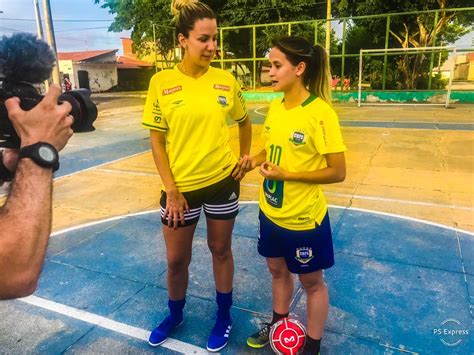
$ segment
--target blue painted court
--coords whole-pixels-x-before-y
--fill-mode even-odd
[[[327,191],[330,201],[342,205],[329,208],[337,263],[325,275],[330,295],[330,310],[322,346],[322,354],[474,354],[474,236],[472,222],[472,164],[474,157],[468,148],[472,141],[472,122],[464,122],[458,111],[435,111],[436,115],[452,113],[454,119],[415,121],[422,111],[409,111],[398,121],[392,120],[399,112],[392,110],[382,116],[371,111],[373,121],[358,121],[358,111],[341,118],[350,153],[348,181]],[[120,126],[111,118],[92,135],[77,135],[63,153],[55,187],[55,220],[74,227],[58,231],[51,237],[46,260],[37,292],[32,296],[19,300],[0,302],[0,354],[81,354],[204,353],[208,335],[214,323],[215,295],[210,253],[207,248],[205,222],[201,219],[195,236],[184,325],[159,348],[151,348],[146,342],[149,332],[167,313],[166,268],[165,247],[156,203],[160,184],[149,150],[148,132],[137,129],[138,123],[126,121]],[[271,279],[264,259],[257,254],[257,203],[242,201],[233,236],[235,271],[233,316],[234,324],[229,345],[221,352],[229,354],[272,354],[269,347],[259,351],[248,348],[245,339],[271,317]],[[290,313],[305,324],[305,295],[297,282]],[[255,200],[261,179],[257,173],[242,182],[242,200]],[[252,117],[257,135],[265,110],[254,109]],[[371,210],[376,209],[404,213],[405,217]],[[79,221],[95,222],[79,225]]]
[[[0,317],[14,328],[14,332],[0,336],[6,343],[5,353],[64,353],[204,353],[208,333],[212,327],[215,310],[213,281],[210,255],[207,249],[205,223],[201,220],[195,236],[184,325],[162,347],[150,348],[145,340],[148,333],[167,313],[166,270],[165,248],[157,211],[116,218],[58,233],[51,238],[47,258],[38,291],[30,298],[7,302]],[[443,353],[464,354],[473,353],[472,329],[472,309],[474,290],[474,237],[467,233],[393,216],[349,209],[330,208],[336,254],[336,265],[325,273],[330,295],[330,310],[322,351],[326,354],[388,354],[400,351],[411,353]],[[229,345],[221,352],[231,354],[271,353],[270,348],[256,352],[245,345],[245,338],[271,316],[270,279],[265,262],[256,252],[257,224],[257,204],[243,202],[234,231],[233,247],[236,264],[233,314],[234,326]],[[296,287],[291,309],[292,315],[305,322],[305,296],[301,287]],[[470,335],[438,335],[436,329],[467,330]],[[23,344],[15,344],[10,337],[22,339]],[[443,342],[453,344],[460,341],[456,346],[446,346]]]

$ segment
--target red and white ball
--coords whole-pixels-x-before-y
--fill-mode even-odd
[[[270,332],[270,344],[275,353],[281,355],[296,355],[299,349],[304,346],[306,334],[306,330],[304,326],[300,321],[294,319],[284,318],[272,325]]]

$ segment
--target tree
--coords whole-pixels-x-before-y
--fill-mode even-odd
[[[141,53],[148,54],[152,49],[150,45],[153,39],[153,23],[157,26],[156,37],[156,47],[159,54],[164,57],[168,57],[174,47],[174,35],[171,22],[170,5],[171,0],[94,0],[95,3],[115,14],[115,19],[108,31],[132,30],[132,39],[134,43],[134,49]],[[325,3],[318,0],[220,0],[202,0],[215,11],[220,26],[230,26],[269,23],[300,20],[307,20],[319,17],[325,14]],[[226,31],[224,40],[225,46],[224,50],[233,52],[237,57],[252,57],[252,38],[250,30],[238,30],[234,31]],[[260,30],[257,36],[257,57],[263,57],[271,44],[271,38],[277,35],[286,33],[287,27],[276,28],[271,27]],[[303,35],[311,38],[314,28],[310,25],[296,27],[293,33]]]
[[[224,4],[218,11],[219,24],[224,27],[227,26],[235,26],[261,24],[269,24],[273,23],[310,20],[320,17],[325,14],[325,3],[320,1],[294,0],[228,0]],[[225,31],[224,35],[225,51],[231,51],[239,58],[249,58],[253,57],[252,46],[252,34],[251,29],[239,29],[241,30]],[[277,26],[259,27],[256,31],[256,58],[263,58],[271,47],[271,40],[276,37],[288,34],[288,25]],[[312,43],[315,29],[312,23],[306,24],[292,25],[292,34],[301,36],[306,38]],[[260,75],[263,63],[260,60],[257,64],[257,83],[260,84]],[[320,22],[318,31],[324,33]]]
[[[100,4],[102,8],[108,9],[110,13],[115,15],[114,22],[109,26],[109,31],[118,32],[125,30],[132,30],[131,35],[133,42],[134,50],[143,55],[150,54],[153,50],[153,25],[155,25],[156,39],[156,52],[166,61],[171,61],[175,42],[174,35],[174,28],[171,23],[170,4],[170,0],[124,0],[120,1],[112,0],[94,0],[95,4]]]
[[[435,13],[416,13],[412,15],[396,16],[391,16],[390,27],[389,47],[416,48],[433,46],[434,44],[443,45],[450,44],[454,42],[473,28],[474,11],[464,12],[442,11],[443,9],[469,6],[469,1],[473,5],[473,0],[394,0],[390,1],[380,0],[336,0],[335,11],[337,15],[345,17],[354,16],[373,15],[376,8],[378,13],[412,12],[427,10],[440,10],[435,24]],[[396,58],[396,64],[401,76],[397,79],[404,84],[402,88],[411,89],[416,88],[419,80],[423,77],[423,72],[427,72],[427,55],[421,53],[413,55],[401,55]],[[386,18],[374,18],[370,19],[355,19],[349,31],[360,31],[361,27],[366,33],[364,48],[376,47],[380,48],[384,46],[386,22]]]

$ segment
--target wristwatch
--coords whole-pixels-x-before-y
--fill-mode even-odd
[[[48,143],[43,142],[39,142],[34,144],[21,148],[19,155],[19,159],[25,158],[29,158],[35,162],[38,165],[45,168],[52,168],[54,173],[59,167],[59,156],[58,152],[55,147]]]

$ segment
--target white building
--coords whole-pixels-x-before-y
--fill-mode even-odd
[[[106,91],[117,85],[117,73],[116,52],[119,50],[97,50],[93,51],[71,52],[58,52],[59,67],[62,79],[67,73],[72,84],[72,89],[84,88],[89,89],[93,92],[101,92]]]

